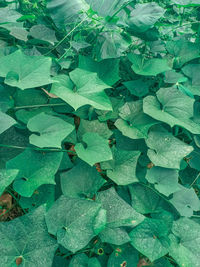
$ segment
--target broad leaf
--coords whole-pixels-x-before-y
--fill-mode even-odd
[[[128,57],[132,64],[132,69],[135,73],[139,75],[154,76],[158,75],[160,73],[170,70],[171,68],[169,67],[166,59],[155,58],[149,59],[145,59],[142,55],[134,54],[129,54]]]
[[[33,134],[29,137],[30,143],[41,148],[48,147],[50,147],[61,148],[61,144],[65,137],[66,137],[75,129],[74,126],[60,118],[50,115],[44,113],[40,113],[29,120],[27,126],[30,131],[39,133],[40,135]]]
[[[168,233],[168,229],[165,223],[161,220],[152,219],[146,218],[143,222],[132,230],[129,235],[131,239],[131,245],[136,248],[139,252],[146,256],[152,261],[158,259],[168,253],[169,247]]]
[[[47,8],[50,15],[57,27],[61,28],[65,28],[67,26],[72,24],[72,25],[84,17],[79,13],[87,11],[89,9],[89,5],[87,4],[85,0],[73,0],[73,2],[69,1],[61,0],[49,0],[47,4]]]
[[[138,97],[142,97],[146,95],[149,91],[149,86],[150,88],[151,82],[148,80],[144,81],[143,79],[138,79],[136,80],[128,81],[123,83],[130,92],[132,94]]]
[[[109,267],[124,266],[122,265],[136,267],[138,263],[139,259],[139,256],[137,250],[135,250],[130,244],[123,246],[122,246],[118,248],[117,247],[109,257],[107,267]]]
[[[167,42],[167,48],[168,52],[172,54],[174,57],[174,64],[175,68],[179,68],[183,66],[185,63],[190,61],[196,58],[199,58],[200,56],[200,51],[199,47],[197,43],[189,42],[183,39],[179,39],[181,40],[173,41],[175,40]]]
[[[164,168],[158,167],[153,167],[147,171],[146,179],[151,183],[153,183],[156,189],[161,193],[167,196],[168,196],[173,193],[180,190],[180,187],[178,183],[178,179],[179,175],[177,170]]]
[[[82,69],[93,72],[96,72],[101,80],[110,86],[111,86],[117,82],[120,78],[118,72],[119,74],[119,59],[109,59],[103,60],[99,62],[95,61],[91,58],[84,56],[80,55],[79,58],[79,68]]]
[[[44,185],[40,186],[37,190],[36,189],[31,197],[21,197],[19,202],[20,206],[24,209],[28,209],[30,213],[31,210],[36,208],[44,204],[46,204],[46,207],[47,209],[54,203],[55,199],[55,185],[51,185]]]
[[[74,253],[79,250],[85,247],[89,242],[95,235],[94,223],[95,219],[98,215],[101,209],[101,205],[91,200],[87,200],[71,198],[61,196],[54,204],[49,210],[46,216],[46,220],[48,228],[48,232],[58,237],[58,243]]]
[[[176,210],[172,207],[174,206],[169,204],[171,203],[167,201],[163,198],[152,188],[148,186],[144,185],[137,183],[139,184],[134,184],[129,186],[129,190],[131,197],[131,204],[134,209],[138,212],[144,214],[152,213],[155,214],[163,210],[169,211],[174,214],[177,214]]]
[[[28,266],[51,266],[53,261],[54,254],[57,248],[56,240],[49,235],[48,232],[44,217],[45,211],[45,207],[41,206],[32,213],[26,215],[18,218],[9,222],[0,222],[0,236],[1,240],[0,247],[2,254],[0,260],[0,266],[16,266],[17,259],[21,258],[20,259],[21,264],[19,265],[23,267]]]
[[[100,136],[106,139],[110,138],[113,133],[110,129],[109,131],[108,125],[106,123],[102,122],[98,121],[100,120],[96,120],[90,121],[81,119],[80,124],[78,130],[77,135],[80,140],[82,140],[83,135],[88,132],[91,132],[96,133]]]
[[[98,163],[104,161],[111,160],[112,158],[112,153],[110,149],[108,144],[108,140],[105,139],[98,135],[98,134],[90,132],[88,132],[83,135],[83,139],[82,139],[84,143],[80,143],[76,144],[75,149],[79,158],[86,162],[90,165],[92,166],[96,163]],[[85,148],[84,144],[85,142],[86,146]]]
[[[106,227],[99,235],[99,236],[102,242],[108,243],[116,245],[122,245],[129,242],[130,240],[130,238],[128,234],[125,229],[121,228],[112,228]]]
[[[200,134],[200,125],[193,120],[193,111],[194,99],[188,96],[181,92],[177,89],[172,87],[173,88],[161,88],[157,93],[157,97],[151,96],[147,96],[144,100],[144,104],[143,106],[144,112],[155,119],[162,121],[168,124],[172,127],[175,125],[181,126],[194,134]]]
[[[35,26],[31,27],[29,35],[36,39],[51,43],[52,44],[54,44],[57,40],[55,35],[55,31],[54,31],[49,28],[48,29],[45,25],[39,24],[37,25],[33,25]]]
[[[118,195],[113,187],[109,189],[104,191],[103,191],[98,194],[98,198],[97,200],[102,204],[102,208],[106,210],[107,210],[107,227],[111,228],[115,228],[124,226],[128,226],[133,227],[137,225],[143,221],[144,220],[144,216],[138,213],[125,201]]]
[[[169,250],[170,256],[172,256],[180,266],[188,267],[195,266],[193,267],[198,267],[199,265],[200,257],[199,253],[200,241],[200,225],[191,220],[187,218],[180,218],[180,219],[176,221],[173,223],[172,232],[173,234],[170,235],[170,246]]]
[[[129,151],[113,149],[113,160],[101,164],[101,168],[107,170],[107,176],[112,180],[118,185],[127,185],[136,182],[138,182],[138,178],[136,176],[136,168],[138,159],[140,155],[140,151]]]
[[[0,76],[5,78],[5,83],[11,86],[18,87],[23,90],[24,89],[42,86],[48,84],[52,83],[52,80],[50,76],[51,59],[47,57],[41,56],[28,56],[24,54],[21,50],[17,50],[17,51],[9,55],[0,58]]]
[[[97,44],[95,48],[96,56],[98,61],[109,59],[115,59],[121,57],[119,56],[123,56],[126,51],[131,43],[126,39],[116,30],[111,30],[101,33],[98,37]]]
[[[76,69],[70,73],[71,81],[67,75],[61,75],[57,77],[55,82],[52,87],[51,92],[59,97],[70,105],[76,110],[80,107],[86,105],[90,105],[98,109],[105,110],[113,110],[109,99],[104,90],[110,87],[99,79],[96,73],[87,71],[80,69]]]
[[[2,195],[7,186],[9,186],[13,181],[17,175],[19,171],[16,169],[4,170],[6,169],[0,169],[0,196]]]
[[[111,17],[112,16],[122,7],[123,7],[124,4],[128,3],[128,0],[109,0],[105,1],[95,0],[86,0],[90,5],[94,11],[96,11],[98,14],[99,15],[104,17],[109,16]]]
[[[172,2],[178,5],[186,7],[196,6],[200,6],[200,0],[173,0]]]
[[[30,197],[38,187],[44,184],[55,184],[54,176],[58,169],[60,165],[62,159],[63,153],[61,152],[38,152],[34,151],[27,149],[16,157],[8,161],[6,165],[7,169],[15,169],[20,170],[14,182],[14,189],[21,195],[25,197]]]
[[[190,217],[193,215],[193,211],[199,211],[200,209],[200,201],[193,188],[188,189],[183,187],[182,189],[177,192],[176,191],[173,195],[173,197],[170,201],[178,211],[181,215],[181,216]]]
[[[148,156],[155,166],[163,167],[165,168],[180,169],[180,166],[181,160],[193,151],[193,147],[181,141],[177,138],[172,135],[172,134],[161,128],[161,130],[154,131],[150,131],[149,136],[148,134],[148,139],[146,139],[147,146],[149,147],[148,154],[147,153]]]
[[[77,165],[70,170],[61,174],[61,185],[62,191],[65,196],[77,198],[93,198],[94,196],[101,187],[105,182],[105,181],[96,170],[96,167],[92,167],[85,163],[81,161],[79,161]]]
[[[152,3],[137,4],[133,10],[131,12],[129,16],[129,19],[127,19],[127,23],[131,30],[138,32],[143,32],[147,30],[153,26],[160,17],[162,17],[165,12],[165,10],[156,3],[154,2],[150,2]]]
[[[4,113],[0,111],[0,134],[7,130],[8,129],[15,124],[16,124],[16,121],[11,117],[5,113]]]
[[[147,138],[149,129],[152,126],[157,123],[156,121],[147,115],[143,113],[142,101],[138,100],[140,101],[128,102],[118,110],[120,111],[119,115],[122,119],[118,119],[115,123],[115,126],[126,136],[133,139]]]

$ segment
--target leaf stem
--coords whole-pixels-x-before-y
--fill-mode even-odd
[[[64,103],[58,103],[56,104],[47,104],[33,105],[22,106],[14,107],[13,109],[17,110],[20,109],[32,108],[45,107],[64,106],[68,104]]]
[[[191,184],[190,187],[191,188],[193,186],[200,176],[200,172]]]
[[[52,49],[45,54],[44,54],[45,56],[48,55],[54,50],[61,44],[65,41],[67,37],[71,35],[88,17],[86,15],[83,20],[79,23],[69,32],[55,45]]]
[[[10,145],[0,144],[0,147],[12,148],[17,149],[28,149],[38,151],[43,151],[58,152],[66,152],[76,154],[76,152],[71,150],[59,149],[49,148],[51,149],[45,148],[29,147],[25,147]]]

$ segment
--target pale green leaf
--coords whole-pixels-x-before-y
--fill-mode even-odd
[[[52,80],[50,76],[51,59],[47,57],[41,56],[28,56],[24,54],[21,50],[17,50],[17,51],[9,55],[0,58],[0,76],[5,78],[5,83],[11,86],[18,87],[23,90],[24,89],[36,87],[52,83]]]
[[[200,243],[200,225],[191,220],[187,218],[180,218],[180,219],[176,221],[173,223],[172,232],[173,234],[170,235],[170,244],[169,253],[176,261],[179,265],[179,266],[188,267],[194,266],[195,267],[199,267],[200,257],[199,251]]]
[[[0,265],[6,267],[16,266],[16,259],[21,258],[22,262],[19,267],[34,266],[52,266],[53,259],[57,246],[56,240],[49,235],[48,232],[44,217],[45,211],[45,207],[41,206],[33,212],[8,222],[1,222],[0,225],[0,248],[1,252]]]
[[[14,158],[10,160],[6,163],[6,169],[15,169],[20,170],[14,182],[14,188],[16,192],[25,197],[31,197],[35,190],[40,186],[44,184],[55,184],[54,176],[58,169],[60,165],[62,159],[63,153],[61,152],[39,152],[28,149],[26,150]]]
[[[136,182],[138,182],[138,179],[136,175],[136,168],[138,159],[141,153],[140,151],[129,151],[123,150],[113,149],[113,160],[101,164],[101,168],[107,170],[107,176],[112,180],[118,185],[127,185]]]
[[[46,220],[48,228],[48,232],[58,237],[58,243],[74,253],[79,250],[85,247],[89,242],[95,235],[94,229],[93,227],[95,218],[101,210],[101,205],[91,200],[78,199],[61,196],[53,205],[49,210],[46,216]]]
[[[143,109],[144,107],[144,112],[155,119],[162,121],[168,124],[172,127],[176,125],[180,126],[195,134],[200,134],[200,125],[193,120],[193,111],[194,99],[188,96],[181,92],[176,88],[172,87],[173,88],[161,88],[157,93],[157,98],[153,96],[148,96],[144,98],[144,102]]]
[[[156,167],[157,166],[166,168],[179,169],[180,169],[180,166],[181,160],[193,151],[193,147],[188,145],[172,135],[172,134],[161,128],[162,129],[154,131],[150,131],[150,132],[147,139],[146,138],[146,143],[149,148],[147,155]]]
[[[74,126],[69,123],[58,117],[46,114],[43,112],[31,118],[28,122],[27,126],[30,131],[39,133],[41,135],[33,134],[29,137],[29,139],[30,143],[41,148],[48,147],[50,147],[61,148],[61,144],[64,139],[75,129]]]
[[[83,141],[86,145],[86,148],[83,143],[80,143],[76,144],[75,149],[79,158],[86,162],[90,165],[92,166],[96,163],[102,162],[103,161],[112,160],[112,153],[110,149],[108,144],[108,140],[105,139],[98,135],[98,134],[90,132],[88,132],[83,135]]]
[[[52,87],[51,92],[59,97],[70,105],[76,110],[80,107],[86,105],[90,105],[98,109],[105,110],[113,110],[109,99],[104,90],[110,87],[99,79],[96,73],[87,71],[80,69],[76,69],[70,73],[71,81],[67,75],[61,75],[57,77],[55,82]]]
[[[144,59],[142,55],[134,54],[129,54],[128,57],[132,64],[132,69],[135,73],[139,75],[154,76],[158,75],[160,73],[170,70],[171,68],[169,67],[166,59],[155,58],[149,59]]]

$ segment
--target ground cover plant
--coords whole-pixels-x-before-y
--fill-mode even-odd
[[[200,174],[200,0],[157,0],[153,1],[137,0],[48,0],[30,0],[9,1],[0,0],[0,254],[0,266],[49,267],[138,267],[145,266],[168,267],[200,267]]]

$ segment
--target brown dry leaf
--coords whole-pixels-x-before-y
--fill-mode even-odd
[[[60,97],[57,97],[57,96],[53,94],[48,92],[48,91],[43,88],[40,88],[51,98],[55,98],[53,99],[58,98]]]
[[[99,163],[96,163],[95,166],[98,172],[101,173],[102,173],[102,171],[101,167]]]
[[[0,198],[0,205],[5,207],[6,209],[10,209],[12,206],[12,197],[11,195],[7,193],[3,193],[1,197]]]

